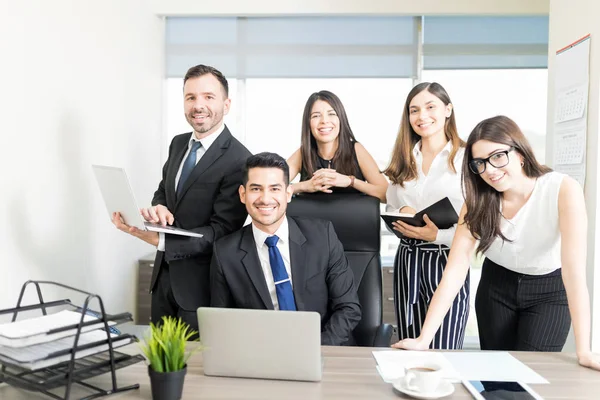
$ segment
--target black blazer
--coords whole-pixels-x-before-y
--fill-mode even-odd
[[[361,310],[353,280],[353,274],[348,265],[341,242],[337,238],[332,223],[324,220],[287,217],[289,225],[290,258],[293,290],[298,311],[317,311],[321,316],[321,341],[323,345],[340,345],[346,343],[361,317]],[[218,307],[258,309],[274,309],[259,259],[251,225],[247,225],[240,230],[219,240],[215,244],[211,266],[211,306]]]
[[[201,158],[185,183],[181,196],[177,198],[175,183],[176,176],[188,147],[189,140],[192,133],[177,135],[171,142],[168,159],[164,166],[162,179],[152,201],[152,205],[165,205],[173,214],[175,219],[174,226],[204,234],[203,238],[195,238],[165,234],[165,252],[157,251],[151,287],[155,286],[160,268],[164,267],[163,262],[168,263],[170,279],[174,297],[180,307],[189,311],[195,311],[198,307],[210,305],[209,276],[213,244],[217,239],[241,228],[247,216],[245,208],[239,198],[238,189],[242,182],[242,166],[251,154],[225,127],[224,130]]]

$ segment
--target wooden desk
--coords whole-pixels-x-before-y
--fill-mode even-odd
[[[203,375],[201,354],[195,355],[190,362],[185,382],[183,399],[293,399],[301,400],[314,399],[408,399],[409,397],[394,391],[393,386],[382,381],[375,368],[376,363],[371,353],[372,348],[363,348],[323,347],[323,356],[325,360],[323,380],[319,383],[208,377]],[[545,399],[600,399],[600,373],[578,366],[574,354],[560,353],[524,353],[514,352],[513,355],[550,381],[548,385],[531,385]],[[139,363],[118,371],[118,382],[122,385],[140,384],[140,389],[107,397],[107,399],[152,399],[146,365]],[[2,384],[0,388],[0,399],[20,400],[25,399],[48,399],[49,397],[12,388]],[[460,384],[456,384],[454,394],[446,399],[468,399],[472,398]],[[108,374],[90,381],[105,384],[109,382]],[[73,393],[82,396],[78,390]]]

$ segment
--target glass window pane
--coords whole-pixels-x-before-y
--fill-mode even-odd
[[[453,102],[460,136],[465,140],[477,123],[484,119],[498,115],[506,115],[517,123],[531,144],[536,156],[540,162],[545,163],[547,99],[547,69],[520,69],[518,70],[424,70],[422,74],[422,81],[434,81],[440,83],[448,92]]]

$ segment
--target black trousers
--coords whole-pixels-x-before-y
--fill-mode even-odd
[[[481,279],[477,292],[475,303],[481,350],[504,350],[557,352],[562,350],[568,334],[571,322],[566,294],[561,275],[561,269],[545,275],[529,275],[513,272],[497,264],[486,258],[483,265]]]
[[[151,319],[154,324],[159,323],[163,316],[168,316],[179,317],[190,326],[192,330],[198,331],[198,324],[197,313],[194,311],[188,311],[181,308],[174,298],[169,275],[169,267],[167,263],[163,261],[154,290],[152,291],[151,304]],[[192,340],[198,338],[198,334],[189,339]]]

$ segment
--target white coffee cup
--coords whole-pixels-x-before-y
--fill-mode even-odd
[[[442,381],[442,368],[439,364],[427,362],[423,362],[421,363],[416,363],[405,367],[405,374],[403,378],[404,385],[408,390],[421,393],[435,392]]]

